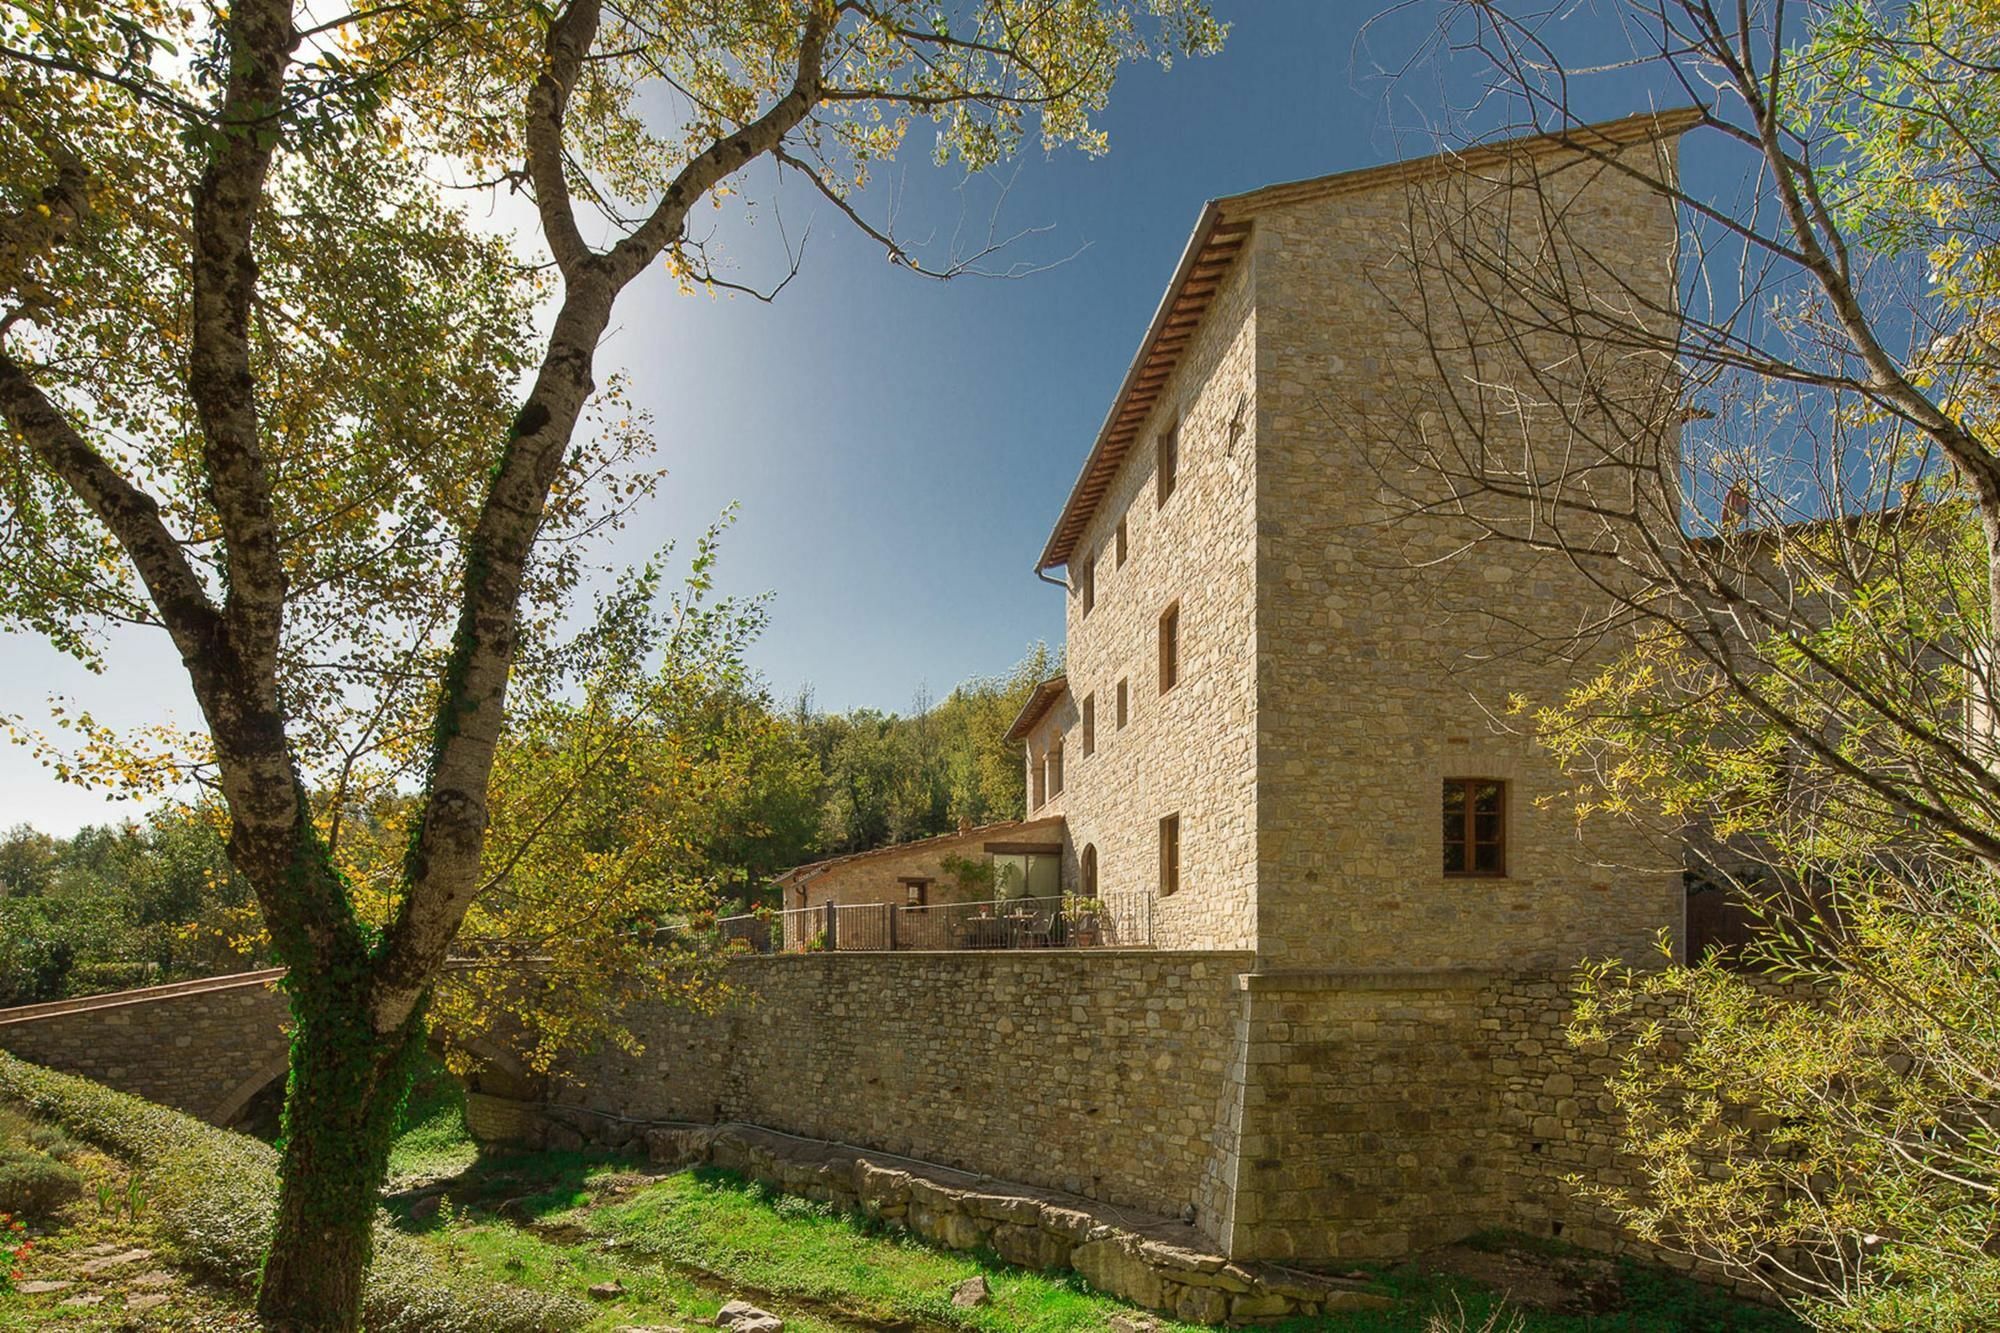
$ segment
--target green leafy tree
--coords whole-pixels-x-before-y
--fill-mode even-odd
[[[2000,1037],[1995,938],[2000,811],[1993,634],[2000,597],[2000,354],[2000,178],[1992,148],[2000,121],[2000,10],[1982,0],[1620,6],[1631,55],[1612,63],[1623,88],[1648,77],[1693,106],[1676,120],[1709,186],[1690,191],[1671,152],[1619,151],[1582,128],[1602,50],[1584,51],[1570,11],[1507,3],[1452,6],[1446,45],[1484,63],[1518,127],[1563,136],[1587,173],[1678,213],[1684,269],[1676,291],[1648,290],[1559,184],[1521,201],[1505,236],[1440,197],[1415,200],[1412,227],[1426,242],[1423,297],[1403,311],[1445,363],[1475,358],[1478,370],[1433,384],[1390,468],[1405,479],[1413,524],[1448,512],[1462,542],[1523,545],[1568,562],[1603,594],[1570,625],[1517,627],[1523,649],[1611,659],[1562,700],[1517,700],[1517,715],[1565,760],[1582,818],[1638,820],[1697,878],[1728,885],[1756,919],[1756,941],[1739,955],[1586,972],[1575,1037],[1613,1043],[1626,1059],[1611,1089],[1629,1118],[1625,1146],[1645,1168],[1639,1189],[1588,1188],[1642,1233],[1770,1287],[1822,1328],[1990,1328],[2000,1291],[1991,1217],[2000,1189]],[[1496,428],[1562,441],[1562,460],[1539,474],[1492,444]]]
[[[1004,736],[1037,683],[1060,670],[1057,654],[1039,642],[1004,676],[975,678],[961,683],[939,703],[920,692],[907,717],[864,709],[836,715],[814,713],[807,696],[792,710],[791,724],[818,765],[822,790],[817,852],[824,854],[858,851],[949,832],[963,822],[981,824],[1023,817],[1026,781],[1021,751]]]
[[[656,265],[694,286],[714,277],[689,221],[760,161],[775,162],[910,267],[945,275],[976,266],[977,255],[930,265],[867,216],[866,182],[921,125],[941,160],[980,170],[1025,140],[1103,148],[1093,118],[1127,60],[1212,50],[1221,33],[1199,0],[723,0],[469,6],[441,0],[309,15],[289,0],[243,0],[226,8],[139,3],[14,6],[0,13],[0,401],[10,559],[0,569],[0,615],[94,661],[106,621],[159,626],[180,653],[205,734],[130,747],[85,726],[80,777],[144,783],[193,766],[211,775],[229,821],[228,848],[283,962],[296,1025],[275,1231],[260,1283],[259,1310],[276,1327],[353,1328],[384,1160],[440,970],[489,876],[486,843],[514,667],[533,664],[585,567],[582,542],[645,491],[643,426],[598,387],[596,353],[622,291]],[[390,812],[398,799],[414,802],[387,920],[367,920],[335,853],[351,810]],[[476,231],[428,173],[522,188],[534,204],[536,235],[519,248]]]
[[[0,1004],[34,1003],[138,985],[179,980],[257,965],[265,959],[254,940],[254,909],[247,889],[230,868],[212,809],[170,806],[153,813],[144,824],[85,828],[69,839],[56,839],[22,826],[0,841]]]

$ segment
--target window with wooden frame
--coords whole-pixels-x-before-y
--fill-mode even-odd
[[[1446,778],[1442,785],[1443,871],[1448,876],[1501,877],[1506,874],[1506,850],[1507,784],[1504,780],[1483,778]]]
[[[1181,835],[1179,814],[1162,817],[1159,822],[1159,893],[1161,897],[1173,895],[1181,885]]]
[[[1081,615],[1087,617],[1094,608],[1095,596],[1095,578],[1096,558],[1092,557],[1082,563],[1078,571],[1077,586]]]
[[[1064,790],[1063,747],[1059,741],[1050,748],[1047,759],[1049,770],[1048,790],[1051,798],[1060,796]]]
[[[1039,808],[1047,802],[1046,783],[1046,763],[1031,763],[1032,775],[1032,808]]]
[[[1178,440],[1179,422],[1176,418],[1161,432],[1156,441],[1156,507],[1163,507],[1176,488],[1178,467]]]
[[[1171,604],[1161,613],[1158,624],[1158,692],[1163,695],[1173,688],[1178,682],[1180,635],[1178,602]]]
[[[1116,528],[1114,545],[1115,559],[1115,567],[1121,568],[1127,559],[1128,539],[1128,524],[1127,519],[1121,517]]]
[[[1085,696],[1081,704],[1080,725],[1082,752],[1084,758],[1090,758],[1095,752],[1095,707],[1093,694]]]
[[[1115,713],[1115,729],[1124,729],[1128,720],[1128,681],[1121,678],[1116,684]]]
[[[933,881],[929,878],[917,877],[907,877],[900,880],[906,892],[905,906],[912,908],[920,908],[928,905],[928,890]]]
[[[1087,899],[1093,899],[1097,896],[1098,878],[1098,855],[1094,844],[1086,844],[1079,857],[1081,896]]]

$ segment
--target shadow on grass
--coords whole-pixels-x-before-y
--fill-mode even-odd
[[[454,1214],[478,1220],[498,1219],[525,1226],[585,1204],[594,1197],[588,1185],[590,1177],[607,1169],[636,1172],[646,1167],[643,1159],[629,1153],[584,1150],[539,1152],[505,1149],[480,1149],[471,1162],[453,1174],[384,1196],[384,1205],[398,1229],[417,1234],[439,1230]]]

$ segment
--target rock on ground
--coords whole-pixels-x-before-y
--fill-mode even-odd
[[[990,1304],[991,1298],[990,1288],[984,1276],[973,1276],[958,1283],[953,1289],[951,1303],[955,1308],[966,1309]]]
[[[783,1320],[742,1300],[732,1300],[724,1305],[715,1318],[715,1327],[730,1330],[734,1333],[781,1333],[784,1328]]]

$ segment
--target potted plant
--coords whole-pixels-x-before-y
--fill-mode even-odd
[[[1100,918],[1104,910],[1104,903],[1099,898],[1070,893],[1063,897],[1063,915],[1070,941],[1074,947],[1088,948],[1097,946],[1100,934]]]

